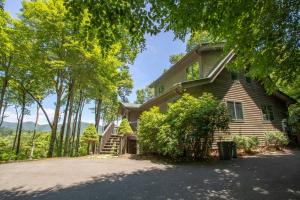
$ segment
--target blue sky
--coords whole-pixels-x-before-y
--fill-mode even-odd
[[[146,49],[138,55],[135,61],[132,65],[129,65],[132,76],[134,83],[134,87],[129,99],[131,103],[137,98],[135,93],[137,89],[142,88],[149,84],[154,80],[162,73],[164,68],[168,68],[170,65],[169,60],[169,56],[175,54],[185,52],[185,43],[179,40],[174,40],[174,34],[171,32],[164,32],[154,36],[146,35]],[[17,17],[17,14],[22,7],[21,0],[7,0],[5,6],[5,10],[7,10],[13,17]],[[53,116],[54,110],[55,96],[48,96],[43,103],[50,116]],[[83,121],[93,123],[94,117],[89,108],[94,106],[90,104],[85,107],[83,114]],[[9,108],[7,114],[8,116],[5,121],[16,122],[16,115],[13,108]],[[31,116],[26,116],[25,121],[34,121],[36,109],[35,110],[36,105],[33,105],[30,110],[31,110]],[[38,124],[47,124],[46,120],[42,113]]]

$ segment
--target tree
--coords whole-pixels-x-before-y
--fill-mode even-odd
[[[127,118],[123,118],[120,125],[118,129],[118,134],[121,135],[129,135],[133,134],[133,131],[131,127]]]
[[[177,63],[180,59],[184,57],[184,54],[182,53],[178,54],[175,54],[170,56],[169,58],[169,62],[173,65]]]
[[[186,48],[186,52],[189,52],[199,45],[199,44],[204,43],[209,43],[220,42],[212,37],[207,31],[194,31],[196,32],[192,32],[188,40],[187,41]]]
[[[176,37],[183,39],[188,34],[208,32],[211,37],[215,40],[226,40],[225,49],[227,50],[234,49],[236,56],[231,67],[236,70],[247,69],[249,75],[253,78],[257,78],[264,84],[266,89],[270,92],[277,88],[277,84],[289,85],[295,82],[300,73],[299,62],[299,40],[300,18],[299,11],[300,5],[299,1],[290,0],[276,1],[219,1],[219,2],[204,0],[184,0],[176,1],[154,0],[149,0],[152,6],[152,10],[156,16],[161,18],[162,24],[166,30],[174,30]]]
[[[135,103],[140,104],[142,104],[148,101],[154,97],[154,92],[153,88],[152,88],[148,86],[147,86],[143,89],[138,89],[136,92],[137,98],[135,102]]]
[[[131,50],[143,48],[145,41],[144,37],[145,33],[155,34],[159,32],[159,18],[146,11],[148,10],[147,5],[148,7],[147,1],[142,0],[128,1],[122,1],[122,2],[111,0],[100,1],[94,2],[90,1],[86,1],[66,0],[66,5],[71,11],[70,17],[74,19],[74,21],[80,21],[83,17],[82,12],[87,11],[91,16],[91,22],[88,28],[96,30],[96,33],[100,39],[99,42],[104,48],[109,47],[113,44],[120,41],[124,41],[126,47],[129,43]],[[88,37],[88,31],[87,34]]]
[[[98,141],[99,137],[96,130],[95,126],[92,124],[91,124],[84,130],[81,140],[82,138],[82,140],[87,146],[87,154],[89,154],[91,150],[92,147],[92,151],[95,152],[95,145]]]

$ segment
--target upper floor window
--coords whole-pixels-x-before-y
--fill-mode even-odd
[[[228,111],[231,118],[231,119],[236,120],[243,120],[243,114],[242,103],[240,102],[228,101],[227,104]]]
[[[270,121],[274,120],[274,116],[272,106],[270,105],[263,105],[261,106],[262,112],[262,116],[264,121]]]
[[[236,72],[231,72],[231,80],[233,80],[234,81],[239,79],[239,74]]]
[[[200,75],[200,70],[198,62],[196,62],[190,65],[186,68],[186,80],[194,80],[199,79]]]
[[[158,94],[160,94],[164,92],[164,86],[162,85],[160,85],[158,89]]]

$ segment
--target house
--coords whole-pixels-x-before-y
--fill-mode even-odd
[[[226,67],[235,57],[234,51],[224,54],[224,43],[214,44],[207,43],[200,45],[186,55],[180,60],[154,81],[150,85],[154,90],[155,97],[142,105],[136,104],[130,104],[122,103],[120,111],[123,117],[127,117],[134,130],[136,130],[139,117],[143,111],[147,110],[153,106],[158,106],[161,111],[166,111],[168,103],[176,100],[185,92],[189,93],[196,97],[200,96],[205,92],[211,93],[216,97],[227,104],[228,110],[232,120],[229,126],[231,135],[241,134],[247,136],[258,136],[261,145],[264,145],[264,132],[273,130],[284,131],[286,125],[287,111],[288,105],[295,101],[281,92],[276,92],[272,95],[268,95],[259,81],[253,80],[242,73],[230,72]],[[214,137],[219,137],[223,133],[216,133]]]

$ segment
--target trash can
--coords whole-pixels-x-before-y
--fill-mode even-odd
[[[236,143],[232,141],[231,143],[232,147],[232,158],[237,158],[237,148]]]
[[[222,142],[218,142],[217,144],[218,146],[219,158],[222,160],[231,160],[232,158],[232,142],[226,141]]]

